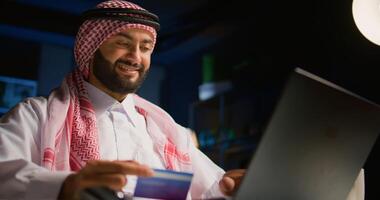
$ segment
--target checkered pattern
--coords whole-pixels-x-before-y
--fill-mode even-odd
[[[94,159],[99,159],[99,153],[96,128],[95,121],[96,123],[95,114],[88,102],[87,93],[83,87],[83,80],[78,77],[78,72],[72,74],[73,77],[69,80],[68,84],[72,91],[76,91],[73,97],[79,99],[74,102],[74,111],[72,132],[70,157],[71,169],[78,170],[89,160]],[[124,21],[105,19],[97,19],[93,20],[86,20],[81,26],[77,35],[74,51],[76,61],[83,78],[87,80],[89,75],[89,62],[94,53],[105,40],[115,34],[129,28],[137,28],[149,31],[152,35],[155,43],[157,33],[153,27],[140,24],[129,23]],[[111,0],[99,4],[95,7],[100,8],[125,8],[143,10],[144,9],[137,5],[126,1],[116,0]],[[80,134],[85,132],[87,134]]]
[[[105,40],[114,34],[129,28],[138,28],[146,30],[152,33],[155,42],[156,36],[156,32],[154,28],[146,25],[129,23],[123,21],[104,19],[87,20],[81,26],[76,39],[75,48],[75,57],[78,67],[71,73],[67,75],[61,87],[53,91],[48,98],[48,118],[45,126],[42,132],[42,147],[43,151],[41,160],[44,167],[51,170],[71,170],[76,171],[81,169],[90,160],[96,160],[100,159],[97,129],[95,112],[88,98],[88,94],[84,85],[84,80],[88,78],[89,72],[89,62],[94,53]],[[188,141],[187,133],[177,130],[175,122],[165,111],[134,94],[135,103],[137,111],[144,116],[147,121],[147,129],[150,130],[150,135],[156,138],[155,143],[168,169],[187,171],[191,171],[192,167],[190,163]],[[126,1],[116,0],[111,0],[99,4],[96,8],[122,8],[143,9],[137,5]]]
[[[137,28],[149,31],[152,34],[154,43],[156,42],[157,33],[154,28],[146,25],[141,24],[129,23],[125,21],[106,19],[97,19],[93,20],[86,20],[81,26],[77,35],[74,49],[75,59],[80,70],[84,76],[85,79],[87,80],[89,73],[89,64],[90,60],[94,53],[104,41],[113,35],[122,31],[129,28]],[[99,4],[95,7],[100,8],[125,8],[141,10],[146,10],[135,4],[126,1],[118,0],[111,0]]]

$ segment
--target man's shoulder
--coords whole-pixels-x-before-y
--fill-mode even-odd
[[[39,96],[35,96],[37,97],[30,97],[26,98],[22,101],[17,104],[13,109],[20,110],[28,110],[37,114],[41,114],[45,112],[47,109],[47,101],[48,103],[47,97]]]
[[[47,98],[45,97],[28,97],[18,103],[2,116],[2,120],[5,120],[9,118],[13,118],[18,115],[18,118],[28,116],[28,117],[32,117],[34,116],[38,118],[39,119],[43,119],[45,115],[47,108]]]
[[[38,96],[34,97],[30,97],[26,98],[21,102],[20,103],[20,104],[33,105],[42,106],[46,106],[47,104],[47,97],[41,96]]]

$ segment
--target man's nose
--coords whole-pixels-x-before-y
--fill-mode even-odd
[[[131,45],[129,49],[128,47],[128,52],[126,54],[126,58],[132,62],[132,64],[137,64],[141,62],[141,52],[138,46],[137,45],[133,45],[132,47]]]

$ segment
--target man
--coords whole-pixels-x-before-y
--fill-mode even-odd
[[[134,94],[143,81],[148,72],[159,26],[157,17],[135,4],[120,0],[111,0],[99,4],[93,9],[83,14],[85,19],[80,28],[75,43],[75,57],[78,67],[66,77],[61,86],[52,92],[47,99],[42,97],[30,98],[19,104],[1,119],[0,130],[0,199],[75,199],[82,189],[93,187],[107,187],[119,192],[128,181],[125,175],[152,176],[152,168],[168,169],[194,173],[193,179],[188,198],[210,198],[231,195],[236,189],[244,172],[240,169],[225,173],[194,146],[188,130],[176,124],[165,111]]]
[[[157,17],[135,4],[120,0],[111,0],[98,4],[95,9],[84,14],[85,20],[79,30],[75,45],[75,56],[78,67],[66,77],[61,86],[52,92],[47,99],[42,97],[30,98],[19,104],[2,118],[0,124],[0,199],[75,199],[82,189],[94,187],[106,187],[119,192],[127,183],[126,175],[152,176],[152,168],[168,169],[194,173],[192,183],[188,197],[197,199],[214,198],[232,195],[237,189],[245,170],[235,170],[224,172],[195,147],[187,129],[176,124],[165,111],[134,94],[143,81],[148,72],[159,26]]]

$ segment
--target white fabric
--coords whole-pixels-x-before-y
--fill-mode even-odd
[[[47,102],[45,98],[28,99],[18,105],[7,114],[1,118],[0,123],[0,199],[26,199],[45,200],[56,199],[62,183],[70,172],[53,172],[41,167],[40,154],[41,139],[39,134],[41,130],[41,123],[46,120],[46,110]]]
[[[89,98],[94,107],[97,118],[97,126],[99,133],[99,141],[101,141],[99,145],[100,155],[102,160],[134,160],[140,163],[148,165],[154,168],[164,169],[164,165],[159,158],[159,154],[154,151],[153,146],[153,142],[146,130],[145,118],[136,111],[134,102],[132,97],[128,96],[124,101],[120,103],[116,100],[90,84],[86,82],[85,85],[89,94]]]
[[[346,200],[364,200],[365,192],[364,171],[362,168],[350,192]]]
[[[32,199],[45,200],[56,199],[62,183],[71,172],[51,172],[40,166],[40,131],[41,125],[46,119],[47,112],[46,107],[47,100],[41,97],[30,98],[19,104],[0,120],[0,199]],[[163,168],[163,163],[156,152],[153,150],[152,141],[148,135],[144,125],[144,118],[133,109],[133,102],[129,97],[120,104],[111,101],[112,99],[103,98],[104,93],[88,85],[89,98],[93,102],[97,117],[98,128],[100,133],[100,150],[101,158],[109,160],[120,159],[133,159],[153,167]],[[193,145],[191,145],[190,155],[193,167],[194,176],[190,190],[191,197],[195,199],[202,199],[222,196],[219,190],[218,183],[224,171],[217,166]],[[347,200],[364,200],[364,175],[363,170],[358,177],[350,194]],[[185,132],[185,127],[177,127]],[[188,139],[192,140],[189,134]],[[128,123],[124,123],[127,119]],[[151,156],[143,156],[147,154]]]
[[[94,108],[97,118],[97,124],[99,132],[100,149],[101,159],[112,160],[134,160],[140,163],[145,164],[153,168],[164,169],[164,165],[157,152],[154,151],[153,142],[148,133],[146,127],[145,118],[136,111],[133,99],[130,95],[120,103],[97,88],[86,82],[85,85]],[[195,173],[190,193],[192,198],[204,198],[219,197],[223,196],[219,189],[218,182],[224,173],[222,169],[217,166],[202,153],[192,145],[191,159],[193,165]],[[133,186],[126,191],[133,191]],[[189,131],[183,130],[184,134]],[[183,129],[183,127],[177,127]]]
[[[52,172],[40,167],[40,131],[41,125],[46,119],[47,112],[46,107],[47,102],[45,98],[40,97],[36,98],[30,98],[19,104],[0,120],[0,199],[56,199],[62,183],[71,172]],[[133,104],[128,97],[123,103],[110,104],[111,106],[107,108],[103,107],[108,100],[100,101],[99,97],[105,94],[94,88],[89,89],[89,99],[94,102],[94,106],[96,113],[104,111],[100,116],[98,120],[98,127],[100,134],[100,150],[101,158],[109,160],[120,159],[136,159],[140,162],[153,167],[163,168],[163,162],[158,157],[157,152],[153,152],[152,143],[145,130],[139,135],[136,134],[144,127],[144,123],[142,116],[136,112],[132,112],[127,110],[133,110]],[[194,176],[190,190],[191,198],[209,198],[222,196],[217,183],[225,172],[217,166],[192,144],[190,154],[194,172]],[[141,142],[140,137],[144,138],[144,143],[135,143],[136,141]],[[184,130],[182,132],[187,132],[184,127],[177,127]],[[147,148],[140,149],[141,145],[145,145]],[[103,140],[109,136],[114,139]],[[122,133],[129,133],[131,136],[126,136]],[[118,128],[114,128],[109,129],[110,125]],[[191,141],[190,134],[187,139]],[[122,119],[128,119],[127,123]],[[111,119],[115,122],[110,124]],[[149,154],[148,158],[144,154]],[[120,120],[123,120],[123,125]]]

